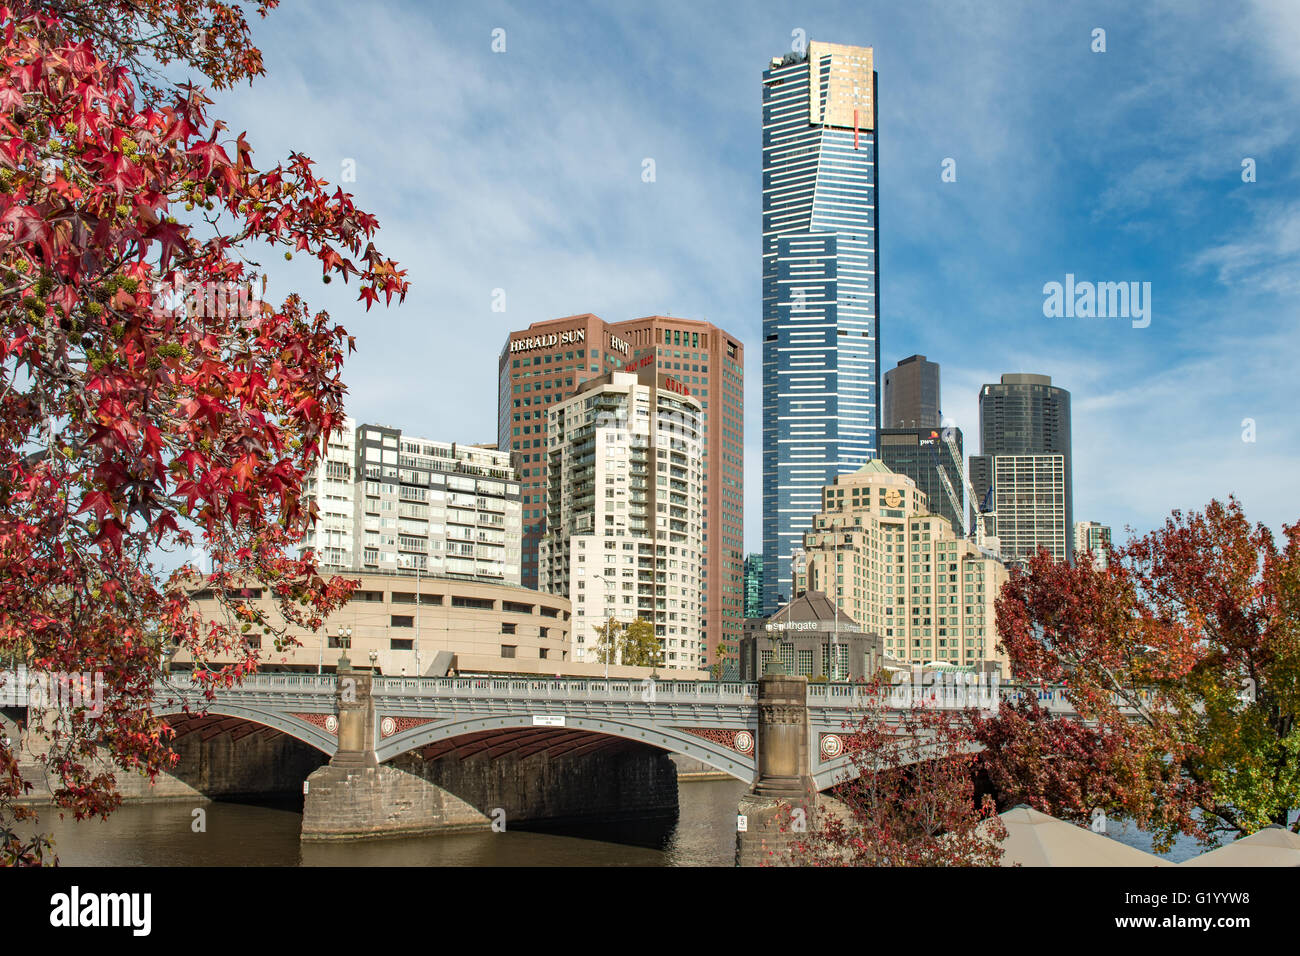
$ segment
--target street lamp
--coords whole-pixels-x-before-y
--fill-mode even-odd
[[[609,678],[609,661],[614,652],[614,628],[615,616],[611,613],[608,618],[606,636],[607,645],[604,655],[605,672],[604,677],[607,682]],[[591,577],[602,581],[602,591],[609,587],[611,583],[602,575],[596,574]],[[606,603],[609,603],[609,595],[605,593]]]
[[[368,654],[372,672],[376,671],[376,663],[378,656],[377,650],[371,649]]]
[[[347,656],[347,652],[351,645],[352,628],[345,626],[340,626],[338,630],[338,637],[342,652],[336,667],[336,671],[351,670],[351,662]]]

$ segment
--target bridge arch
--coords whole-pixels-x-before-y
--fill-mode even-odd
[[[232,702],[214,700],[202,706],[193,706],[186,712],[183,702],[177,702],[155,707],[154,714],[160,717],[220,717],[237,718],[278,731],[318,750],[330,758],[337,750],[337,738],[319,726],[295,715],[276,710],[244,705]]]
[[[567,730],[580,730],[599,736],[613,737],[653,746],[669,753],[694,758],[745,783],[752,783],[754,775],[754,755],[744,756],[718,742],[667,725],[642,723],[629,719],[565,715],[563,727]],[[384,739],[375,748],[376,757],[381,763],[437,743],[472,734],[525,729],[547,729],[537,725],[531,712],[523,712],[438,720],[423,724]]]

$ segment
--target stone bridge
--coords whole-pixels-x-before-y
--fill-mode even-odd
[[[330,675],[257,674],[209,699],[185,676],[176,676],[156,687],[154,710],[172,723],[196,790],[220,795],[254,787],[253,777],[304,791],[303,840],[377,837],[548,820],[633,817],[676,812],[676,773],[669,754],[692,758],[750,785],[739,811],[746,829],[738,835],[738,860],[756,863],[761,848],[780,840],[776,809],[781,805],[806,805],[853,773],[843,741],[866,707],[864,685],[808,683],[805,678],[769,675],[756,682],[645,681],[498,677],[420,678],[383,677],[349,665]],[[962,698],[960,705],[986,707],[1031,692],[1052,710],[1069,712],[1061,692],[1004,685]],[[11,715],[30,703],[16,698],[7,701]],[[887,719],[901,719],[902,706],[887,712]],[[21,695],[25,680],[7,683]]]

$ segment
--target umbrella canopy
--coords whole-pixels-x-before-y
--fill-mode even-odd
[[[1111,838],[1057,819],[1028,807],[1021,805],[999,815],[1009,833],[1002,844],[1004,852],[1001,862],[1003,866],[1012,866],[1139,867],[1172,866],[1169,861],[1119,842]]]
[[[1273,825],[1221,847],[1184,862],[1181,866],[1268,867],[1300,867],[1300,836],[1277,825]]]

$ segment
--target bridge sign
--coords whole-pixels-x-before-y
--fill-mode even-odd
[[[534,726],[561,727],[565,726],[565,715],[533,715],[532,722]]]

